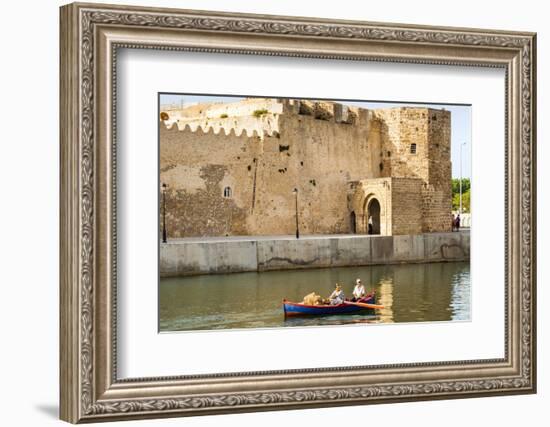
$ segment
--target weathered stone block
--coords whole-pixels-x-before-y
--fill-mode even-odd
[[[462,232],[460,233],[461,241],[461,246],[463,249],[464,255],[469,258],[470,256],[470,233],[469,231],[467,232]]]
[[[434,260],[460,260],[467,259],[467,255],[465,249],[462,245],[461,237],[461,233],[429,233],[424,235],[425,249],[425,258],[427,261]]]
[[[218,242],[177,242],[161,245],[160,260],[161,276],[221,273],[257,271],[256,242],[252,241],[220,241]]]
[[[331,263],[331,248],[329,239],[293,240],[285,239],[279,240],[261,240],[257,242],[257,248],[258,270],[295,269],[321,267],[328,267]]]
[[[371,257],[372,263],[385,263],[393,261],[394,247],[394,236],[370,236],[371,242]]]
[[[164,274],[168,275],[178,273],[178,261],[179,257],[178,255],[179,245],[169,244],[161,244],[160,249],[159,268],[162,276]]]
[[[371,253],[370,238],[367,237],[363,238],[334,238],[330,239],[331,249],[331,266],[338,266],[367,265],[371,263]]]
[[[424,259],[424,235],[400,235],[398,236],[394,236],[393,245],[393,260],[396,262],[417,262]]]

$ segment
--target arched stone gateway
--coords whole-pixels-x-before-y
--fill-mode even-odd
[[[356,219],[356,234],[388,235],[419,234],[430,230],[425,227],[426,220],[431,218],[426,213],[430,205],[426,205],[424,196],[426,192],[421,179],[413,178],[388,178],[367,179],[355,182],[352,187],[348,207],[350,212],[354,212]]]
[[[349,210],[355,214],[355,232],[358,234],[372,234],[391,235],[391,215],[388,215],[391,208],[391,191],[390,178],[377,178],[358,181],[353,188],[353,193],[350,198]],[[369,228],[369,218],[371,223]]]
[[[422,179],[416,178],[373,178],[353,182],[348,193],[348,209],[355,214],[356,222],[356,233],[360,234],[399,235],[413,235],[437,231],[447,231],[443,222],[447,197],[444,192],[426,184]]]

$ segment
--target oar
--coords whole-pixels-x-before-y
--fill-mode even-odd
[[[385,307],[382,305],[373,304],[365,303],[354,302],[348,301],[344,301],[344,304],[354,305],[356,306],[373,309],[382,309]]]

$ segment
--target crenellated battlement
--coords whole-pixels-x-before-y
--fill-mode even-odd
[[[163,108],[161,112],[161,121],[169,127],[176,123],[179,130],[195,132],[201,129],[204,133],[229,134],[240,135],[244,133],[250,137],[255,136],[262,138],[266,136],[278,136],[281,132],[281,122],[294,119],[298,121],[300,117],[310,117],[321,121],[330,122],[341,125],[366,125],[368,121],[368,110],[334,102],[309,100],[249,98],[244,100],[232,103],[224,103],[198,104],[185,107],[171,107]]]
[[[201,132],[204,134],[209,134],[223,136],[234,136],[239,137],[244,136],[248,138],[258,138],[263,139],[266,137],[277,137],[279,132],[277,127],[263,124],[259,126],[247,126],[242,123],[227,123],[233,120],[227,119],[228,120],[208,121],[202,121],[198,120],[170,122],[161,122],[161,126],[168,131],[173,132],[193,132],[191,133]]]
[[[318,120],[331,121],[336,123],[352,125],[357,124],[360,116],[364,120],[367,115],[367,110],[361,108],[348,106],[340,103],[324,101],[296,100],[297,106],[294,106],[293,111],[294,112],[300,115],[311,116]]]

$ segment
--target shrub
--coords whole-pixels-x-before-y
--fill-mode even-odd
[[[228,117],[229,116],[225,113],[224,113],[220,115],[220,119],[221,117],[223,119]]]
[[[266,114],[268,114],[268,110],[266,109],[261,109],[253,111],[253,116],[258,118]]]

